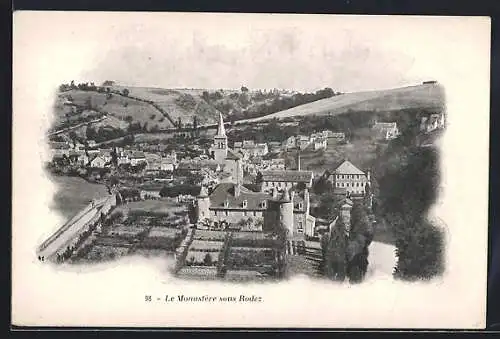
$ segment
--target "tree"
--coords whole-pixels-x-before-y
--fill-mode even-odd
[[[347,258],[346,254],[348,242],[347,236],[345,233],[345,226],[341,218],[339,218],[336,223],[330,234],[322,240],[324,259],[323,268],[325,276],[333,280],[341,282],[344,281],[347,273]]]
[[[125,87],[122,91],[122,94],[127,97],[128,97],[129,93],[129,90],[126,88]]]
[[[84,108],[88,110],[91,110],[93,107],[92,101],[92,97],[91,96],[87,96],[87,98],[85,100]]]
[[[244,92],[245,93],[249,91],[247,87],[243,86],[241,88],[241,92]]]
[[[203,262],[205,266],[212,266],[213,262],[212,258],[210,254],[211,253],[206,253],[205,258],[204,256]]]

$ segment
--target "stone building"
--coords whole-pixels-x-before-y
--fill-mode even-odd
[[[205,187],[201,190],[196,202],[197,216],[197,223],[207,222],[213,224],[214,228],[222,229],[244,223],[249,220],[247,230],[262,231],[271,231],[281,224],[287,229],[290,237],[302,238],[306,235],[313,236],[315,224],[315,218],[310,215],[310,204],[309,191],[306,189],[301,192],[291,191],[284,189],[281,193],[275,188],[271,194],[260,192],[254,192],[239,184],[233,183],[220,183],[209,195]]]

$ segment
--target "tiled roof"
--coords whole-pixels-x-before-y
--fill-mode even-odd
[[[265,193],[251,191],[243,186],[240,186],[240,194],[235,197],[235,191],[236,183],[220,183],[209,196],[211,205],[211,208],[218,209],[243,209],[243,201],[247,200],[247,207],[244,209],[251,210],[264,210],[265,208],[262,202],[271,199],[269,195]],[[226,208],[225,206],[226,200],[228,204]]]
[[[268,170],[261,172],[263,181],[286,182],[309,182],[312,180],[313,174],[311,171],[305,171],[283,170]]]
[[[392,128],[397,127],[397,126],[396,122],[389,122],[391,123],[385,122],[378,122],[372,127],[375,128]]]
[[[207,168],[214,170],[218,168],[219,164],[213,160],[201,160],[197,161],[183,161],[179,163],[178,168],[178,169],[185,170],[201,170]]]
[[[70,147],[70,145],[65,142],[50,142],[49,144],[52,149],[69,149]]]
[[[143,152],[139,151],[133,151],[129,156],[132,158],[145,158],[145,156]]]
[[[352,164],[349,160],[344,160],[341,165],[336,168],[334,172],[336,174],[351,174],[364,175],[365,173]]]

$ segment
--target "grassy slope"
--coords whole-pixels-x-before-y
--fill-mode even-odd
[[[61,101],[63,96],[71,95],[73,99],[74,104],[81,106],[85,105],[87,98],[91,97],[92,106],[99,111],[106,112],[120,120],[124,119],[128,116],[132,117],[134,122],[140,122],[142,125],[147,122],[149,126],[158,125],[159,128],[167,128],[172,127],[167,118],[160,122],[162,116],[156,109],[149,104],[119,95],[115,94],[109,99],[106,98],[106,94],[97,92],[76,90],[72,90],[60,94],[55,106],[56,119],[63,117],[67,108],[61,105]],[[154,119],[151,119],[152,115],[155,115]]]
[[[432,107],[442,107],[444,104],[444,89],[439,85],[427,84],[387,90],[349,93],[334,97],[320,100],[268,115],[264,117],[246,120],[247,121],[258,121],[276,118],[280,119],[294,116],[315,115],[335,115],[343,113],[349,110],[395,110],[407,108]]]
[[[203,90],[188,90],[168,89],[141,87],[137,87],[113,86],[114,89],[121,90],[126,88],[130,91],[130,95],[136,97],[155,102],[157,104],[166,112],[167,112],[175,122],[180,117],[183,123],[192,123],[194,114],[198,117],[198,121],[202,124],[215,122],[219,113],[215,108],[205,102],[200,96]],[[183,95],[187,95],[191,97],[195,103],[194,105],[183,105],[181,101]]]

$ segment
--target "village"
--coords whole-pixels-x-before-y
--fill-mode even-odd
[[[228,132],[231,127],[220,113],[214,136],[192,137],[184,130],[165,144],[133,142],[129,145],[106,147],[91,139],[53,140],[49,142],[52,158],[46,168],[55,175],[76,176],[107,186],[110,196],[105,202],[91,201],[87,212],[68,221],[61,233],[72,234],[63,241],[48,240],[39,250],[39,259],[73,263],[88,263],[113,259],[132,254],[146,255],[163,254],[175,256],[175,266],[171,269],[178,277],[194,279],[220,279],[234,281],[281,279],[296,274],[305,274],[316,277],[328,275],[326,266],[329,244],[340,234],[350,241],[346,252],[349,278],[353,281],[361,281],[367,269],[366,254],[377,226],[373,211],[372,170],[361,167],[348,158],[341,159],[335,166],[320,172],[302,167],[301,155],[314,154],[350,143],[345,131],[322,129],[307,135],[292,135],[281,141],[260,142],[256,140],[244,139],[228,143]],[[396,122],[375,122],[370,129],[371,137],[386,145],[402,134]],[[420,118],[419,129],[423,135],[444,128],[444,114],[433,114]],[[198,136],[196,130],[190,135]]]

